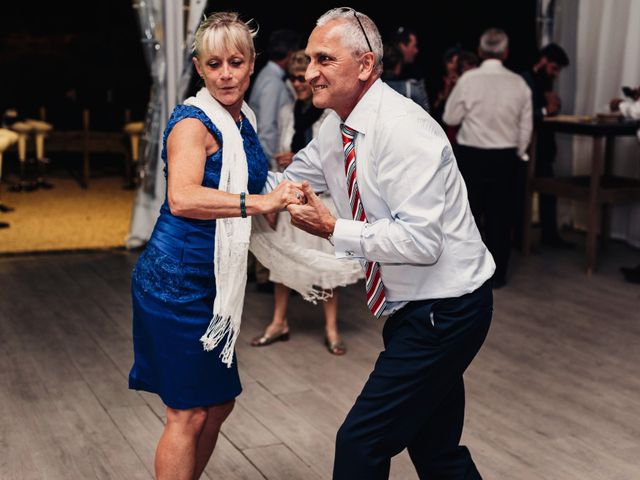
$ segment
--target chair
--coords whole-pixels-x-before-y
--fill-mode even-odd
[[[1,192],[2,181],[3,159],[3,155],[6,150],[12,145],[17,142],[18,142],[19,136],[17,133],[7,129],[0,128],[0,194]],[[8,212],[13,210],[13,208],[4,205],[0,202],[0,212]],[[0,222],[0,228],[5,228],[9,227],[9,224],[5,222]]]
[[[129,136],[131,151],[131,160],[130,165],[127,165],[126,174],[127,188],[134,188],[136,184],[136,178],[135,173],[139,158],[139,150],[140,138],[144,130],[144,122],[127,122],[123,129],[124,133]]]

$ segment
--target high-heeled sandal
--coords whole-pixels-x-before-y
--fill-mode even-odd
[[[332,342],[325,336],[325,345],[330,353],[337,356],[341,356],[346,354],[347,350],[346,346],[342,340],[339,340]]]
[[[274,335],[267,335],[266,333],[260,336],[254,338],[251,342],[251,346],[258,347],[271,345],[273,343],[279,341],[289,341],[289,331],[288,329],[285,331],[281,331]]]

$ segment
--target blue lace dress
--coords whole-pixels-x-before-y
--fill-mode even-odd
[[[215,220],[198,220],[175,216],[171,213],[165,198],[152,235],[133,272],[132,283],[134,363],[129,376],[129,388],[157,393],[168,407],[182,409],[207,406],[226,402],[238,396],[241,391],[236,359],[229,369],[219,358],[222,345],[209,352],[204,351],[200,339],[210,322],[215,295],[214,252]],[[248,192],[256,194],[261,192],[267,178],[268,162],[260,146],[258,138],[250,123],[246,120],[240,125],[248,166]],[[162,157],[165,163],[166,177],[166,140],[173,127],[184,118],[197,118],[223,144],[220,131],[199,108],[179,104],[173,112],[164,133]],[[211,188],[218,188],[222,162],[222,148],[206,159],[202,185]]]

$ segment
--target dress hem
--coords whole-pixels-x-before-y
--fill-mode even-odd
[[[144,382],[135,378],[131,377],[129,379],[129,390],[142,391],[158,395],[166,406],[178,410],[186,410],[194,408],[204,408],[220,404],[226,403],[238,397],[242,391],[242,388],[235,394],[212,400],[202,401],[198,401],[190,403],[175,401],[162,394],[156,389]]]

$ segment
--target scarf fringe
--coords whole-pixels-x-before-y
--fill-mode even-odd
[[[205,333],[200,339],[203,345],[205,351],[212,351],[226,336],[226,340],[220,356],[221,360],[230,368],[232,363],[235,342],[240,331],[232,325],[230,314],[225,316],[216,313],[213,317]]]

